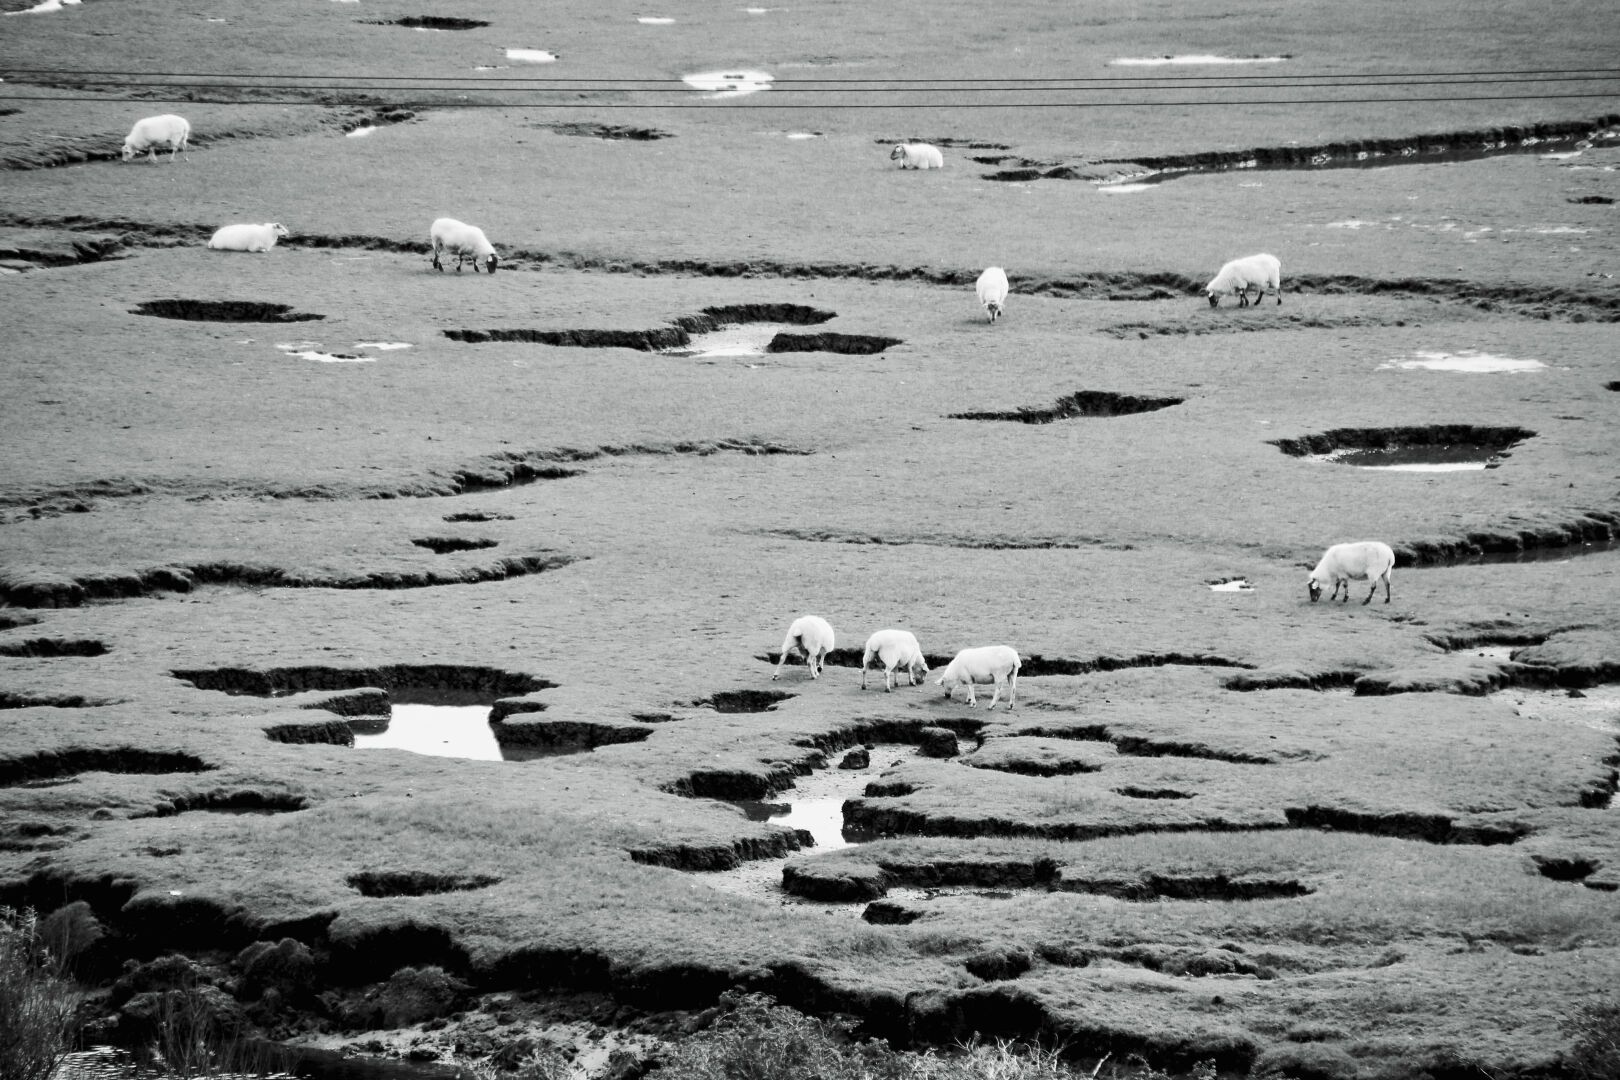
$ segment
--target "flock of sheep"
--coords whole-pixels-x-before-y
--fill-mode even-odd
[[[1363,604],[1369,603],[1382,580],[1388,604],[1394,555],[1387,543],[1366,541],[1330,546],[1308,579],[1309,598],[1315,603],[1324,585],[1332,583],[1331,599],[1349,599],[1349,580],[1367,580],[1372,586]],[[1008,707],[1013,708],[1019,662],[1017,650],[999,645],[961,650],[935,682],[944,687],[947,699],[956,685],[966,686],[969,706],[975,705],[974,683],[995,683],[990,709],[1008,686]],[[1248,291],[1257,289],[1256,306],[1270,289],[1281,304],[1279,259],[1263,253],[1228,261],[1204,289],[1211,306],[1217,306],[1222,295],[1238,295],[1240,307],[1249,305]],[[500,259],[481,229],[446,216],[431,224],[432,268],[443,271],[442,255],[453,255],[458,274],[464,261],[493,275]],[[911,686],[927,674],[927,666],[915,637],[907,631],[886,628],[868,638],[862,664],[862,688],[866,686],[866,671],[874,657],[884,664],[886,689],[892,690],[896,668],[904,666]],[[167,114],[138,120],[123,142],[122,159],[128,161],[144,152],[155,163],[158,148],[169,148],[171,162],[185,149],[191,133],[190,123],[178,115]],[[773,680],[780,675],[782,664],[795,650],[804,653],[812,678],[819,678],[823,657],[833,648],[834,632],[826,620],[807,614],[791,624]],[[223,225],[208,240],[209,249],[265,253],[290,234],[280,223]],[[993,324],[1003,312],[1010,287],[1005,270],[993,265],[982,272],[975,284],[977,297]],[[942,169],[943,153],[936,147],[926,143],[896,143],[889,156],[904,169]]]
[[[1370,603],[1381,580],[1385,590],[1385,604],[1390,602],[1392,569],[1396,558],[1389,545],[1375,540],[1331,545],[1307,578],[1308,595],[1312,603],[1318,600],[1324,585],[1332,584],[1329,600],[1349,601],[1349,581],[1368,581],[1372,587],[1362,604]],[[992,710],[1006,687],[1008,709],[1014,708],[1020,658],[1017,650],[1005,644],[967,648],[957,652],[934,683],[943,687],[946,700],[956,686],[966,686],[967,706],[976,707],[975,684],[995,684],[987,710]],[[897,669],[904,669],[910,686],[926,679],[929,667],[915,635],[905,630],[887,628],[874,632],[866,641],[861,663],[861,689],[867,689],[867,672],[875,659],[884,669],[886,691],[893,691]],[[786,632],[772,680],[777,680],[790,656],[802,654],[812,680],[820,678],[826,657],[835,647],[835,631],[823,617],[806,614],[794,620]]]
[[[942,686],[948,699],[957,685],[966,686],[969,707],[977,706],[974,684],[994,683],[995,689],[987,710],[993,709],[1005,685],[1008,691],[1007,706],[1013,709],[1020,661],[1017,650],[1001,644],[960,650],[934,682]],[[905,669],[909,685],[915,685],[928,674],[928,665],[916,637],[908,631],[891,628],[875,631],[867,640],[861,661],[863,691],[867,686],[866,674],[875,658],[884,667],[886,691],[893,691],[897,669]],[[802,652],[812,680],[820,677],[826,655],[834,649],[835,633],[828,620],[814,615],[804,615],[793,621],[784,640],[773,679],[778,679],[789,656]]]

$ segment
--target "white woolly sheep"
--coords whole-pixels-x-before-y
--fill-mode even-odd
[[[890,156],[890,160],[900,160],[900,169],[938,169],[943,167],[943,157],[941,151],[935,146],[925,143],[904,143],[893,146]]]
[[[1002,313],[1009,290],[1009,282],[1002,267],[992,266],[984,270],[977,280],[976,289],[978,300],[986,308],[990,322],[993,323]]]
[[[1240,306],[1249,306],[1248,291],[1251,287],[1258,289],[1258,295],[1254,301],[1256,307],[1264,297],[1268,285],[1276,295],[1276,302],[1281,305],[1280,280],[1280,261],[1272,255],[1262,253],[1226,262],[1205,289],[1211,307],[1218,306],[1220,297],[1230,293],[1239,296]]]
[[[1004,684],[1008,686],[1008,709],[1014,708],[1017,678],[1021,662],[1016,650],[1010,647],[997,645],[965,649],[957,653],[935,684],[944,686],[946,698],[950,698],[952,690],[957,685],[966,685],[969,707],[976,706],[975,683],[995,683],[995,689],[987,711],[993,708],[1000,695]]]
[[[171,148],[171,164],[179,152],[186,151],[191,127],[185,118],[171,113],[141,119],[136,123],[124,140],[121,159],[127,162],[142,152],[148,152],[149,160],[156,162],[156,151],[161,147]]]
[[[287,229],[278,222],[259,224],[234,224],[221,227],[211,237],[207,244],[208,249],[251,252],[266,252],[275,246],[279,238],[285,238],[290,235]]]
[[[1317,602],[1323,583],[1332,582],[1333,588],[1329,601],[1336,598],[1341,585],[1344,591],[1343,601],[1349,600],[1349,580],[1368,580],[1372,586],[1363,604],[1369,603],[1376,591],[1379,580],[1384,582],[1387,605],[1390,601],[1391,572],[1396,558],[1389,545],[1375,540],[1337,544],[1329,547],[1308,578],[1308,590],[1311,602]]]
[[[862,659],[862,690],[866,688],[867,669],[875,657],[884,667],[886,691],[892,691],[895,669],[903,667],[906,671],[909,685],[916,685],[920,678],[925,680],[928,666],[915,636],[910,632],[897,629],[884,629],[873,633],[867,640]]]
[[[434,221],[430,229],[433,251],[431,267],[442,272],[441,252],[456,255],[455,269],[459,274],[464,260],[470,261],[477,273],[481,262],[491,275],[495,272],[499,261],[494,249],[481,229],[450,218],[441,218]]]
[[[812,678],[818,678],[822,671],[825,657],[833,648],[835,639],[833,627],[824,619],[811,615],[805,615],[796,619],[790,626],[783,643],[778,664],[772,678],[774,682],[779,677],[783,666],[791,652],[797,649],[803,652]]]

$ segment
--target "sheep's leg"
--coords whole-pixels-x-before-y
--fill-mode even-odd
[[[1014,708],[1014,703],[1018,673],[1016,667],[1011,673],[1009,677],[1009,688],[1007,708],[1010,710]]]
[[[1376,577],[1371,580],[1371,587],[1368,595],[1362,602],[1364,606],[1370,603],[1377,590],[1378,580]]]
[[[1388,604],[1390,601],[1391,585],[1391,575],[1387,570],[1383,577],[1386,595],[1385,603]],[[1376,581],[1373,588],[1376,590]]]
[[[815,679],[819,678],[822,668],[822,660],[825,655],[825,650],[812,651],[806,646],[806,663],[810,670],[811,677]]]
[[[871,658],[869,654],[863,654],[861,669],[861,689],[864,691],[867,687],[867,672],[869,664]]]
[[[893,675],[895,668],[892,666],[885,666],[885,688],[887,692],[892,692],[893,688]]]
[[[772,681],[776,681],[780,676],[782,668],[795,645],[796,641],[795,637],[789,636],[784,641],[781,650],[778,664],[772,677]]]
[[[976,695],[973,682],[971,676],[965,684],[968,692],[967,703],[970,707],[976,707]]]

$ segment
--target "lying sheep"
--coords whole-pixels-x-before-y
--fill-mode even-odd
[[[826,620],[814,615],[804,615],[795,620],[790,626],[783,643],[778,664],[772,677],[773,681],[780,677],[782,667],[790,653],[797,649],[803,652],[812,678],[819,678],[823,667],[824,658],[834,647],[834,630]]]
[[[978,300],[987,309],[989,320],[992,324],[1002,313],[1009,290],[1009,282],[1002,267],[992,266],[984,270],[977,280],[976,289]]]
[[[494,249],[481,229],[450,218],[441,218],[434,221],[430,230],[433,252],[431,266],[442,272],[441,252],[445,252],[456,256],[455,270],[460,273],[463,260],[471,261],[476,274],[481,262],[489,274],[495,273],[499,261]]]
[[[890,160],[900,160],[900,169],[938,169],[943,167],[943,157],[941,151],[935,146],[925,143],[902,143],[894,146],[890,155]]]
[[[211,237],[206,246],[210,249],[252,252],[267,252],[276,245],[278,238],[285,238],[290,235],[287,229],[278,222],[259,224],[234,224],[221,227]]]
[[[935,684],[944,686],[946,698],[950,698],[952,690],[956,685],[966,685],[968,692],[968,703],[970,707],[976,706],[975,683],[995,683],[995,689],[987,711],[993,708],[1000,695],[1004,684],[1008,685],[1008,710],[1014,707],[1017,677],[1021,662],[1015,649],[1000,645],[965,649],[957,653]]]
[[[1385,586],[1386,604],[1390,602],[1391,571],[1395,562],[1395,556],[1389,545],[1375,540],[1337,544],[1329,547],[1308,578],[1308,590],[1311,602],[1317,602],[1323,584],[1331,581],[1334,586],[1329,600],[1336,598],[1341,586],[1344,590],[1343,601],[1349,600],[1349,580],[1369,580],[1372,586],[1363,604],[1370,603],[1380,578]]]
[[[143,151],[147,152],[151,161],[155,162],[157,149],[161,147],[171,148],[171,164],[179,152],[186,150],[191,128],[189,122],[183,117],[171,113],[141,119],[136,122],[124,141],[122,151],[122,160],[128,161]]]
[[[866,689],[867,668],[876,657],[884,666],[886,691],[892,691],[895,670],[904,666],[908,677],[908,685],[916,685],[920,679],[925,679],[928,666],[915,636],[911,632],[895,629],[882,629],[868,637],[862,659],[862,690]]]
[[[1220,296],[1234,292],[1240,299],[1240,306],[1249,306],[1248,291],[1251,287],[1258,289],[1259,293],[1254,302],[1257,307],[1264,296],[1268,285],[1277,296],[1276,304],[1281,304],[1280,285],[1280,261],[1272,255],[1263,253],[1228,261],[1206,287],[1206,293],[1211,307],[1218,307]]]

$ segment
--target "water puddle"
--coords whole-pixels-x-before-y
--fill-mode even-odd
[[[645,25],[670,25],[674,23],[675,19],[667,17],[641,17],[637,19],[638,23]]]
[[[1533,720],[1581,725],[1620,736],[1620,683],[1608,683],[1582,690],[1512,688],[1492,693],[1487,697],[1511,706],[1518,715]]]
[[[712,332],[692,334],[687,345],[660,351],[665,355],[702,358],[761,356],[766,355],[768,346],[778,332],[792,332],[797,327],[784,323],[745,323],[724,325]]]
[[[1107,66],[1167,66],[1271,64],[1284,62],[1289,57],[1279,56],[1257,57],[1230,57],[1215,55],[1168,55],[1157,57],[1119,58],[1109,61]]]
[[[356,348],[365,349],[372,349],[380,351],[392,351],[411,347],[410,343],[398,342],[371,342],[364,341],[356,343]]]
[[[1344,465],[1370,470],[1437,473],[1441,472],[1480,471],[1499,467],[1502,462],[1496,455],[1496,448],[1480,445],[1449,444],[1405,446],[1379,449],[1340,449],[1327,454],[1306,455],[1303,460]]]
[[[1124,194],[1135,193],[1150,190],[1157,185],[1132,181],[1098,184],[1098,191],[1104,194]]]
[[[548,63],[556,61],[558,57],[554,54],[544,50],[523,48],[508,48],[505,52],[506,58],[511,61],[527,63]]]
[[[5,12],[6,15],[18,15],[39,14],[59,12],[63,9],[64,5],[79,5],[82,0],[43,0],[45,1],[31,8],[20,11]]]
[[[733,97],[770,89],[774,77],[764,72],[746,70],[731,72],[708,72],[684,76],[682,81],[695,90],[709,91],[709,98]]]
[[[1456,353],[1440,351],[1416,351],[1410,359],[1388,361],[1378,366],[1378,370],[1426,370],[1471,373],[1516,373],[1547,369],[1547,364],[1535,359],[1520,359],[1498,356],[1474,350],[1462,350]]]
[[[817,844],[808,854],[850,847],[877,838],[857,830],[844,830],[842,806],[846,799],[861,797],[867,784],[888,769],[918,756],[917,746],[881,744],[869,751],[871,764],[865,769],[842,769],[837,767],[845,752],[830,755],[830,766],[798,779],[795,786],[771,801],[735,801],[749,819],[810,832]],[[786,858],[751,861],[734,870],[701,873],[701,879],[721,890],[785,905],[845,912],[857,918],[865,905],[810,901],[784,892],[781,884],[782,870],[790,858],[806,858],[806,852],[798,852]]]
[[[571,752],[543,748],[515,746],[502,747],[497,741],[490,719],[490,702],[468,703],[455,699],[479,695],[396,691],[390,717],[352,717],[349,722],[355,733],[354,744],[356,750],[399,749],[422,755],[488,761],[524,761]],[[434,704],[398,700],[401,695],[436,698]]]
[[[1239,578],[1233,580],[1209,584],[1210,591],[1223,592],[1250,592],[1255,591],[1254,585],[1245,579]]]
[[[378,129],[373,126],[365,125],[346,132],[346,137],[353,138],[362,138],[367,137],[375,133]]]
[[[807,140],[821,137],[821,133],[817,132],[790,132],[785,137],[790,140]]]
[[[373,362],[377,357],[346,353],[329,353],[321,351],[322,343],[313,341],[275,343],[275,347],[290,356],[325,363],[354,363]]]
[[[1620,550],[1620,539],[1601,539],[1565,545],[1541,547],[1531,547],[1514,551],[1487,552],[1461,561],[1468,564],[1498,564],[1532,562],[1562,562],[1573,558],[1595,554],[1610,553]]]

